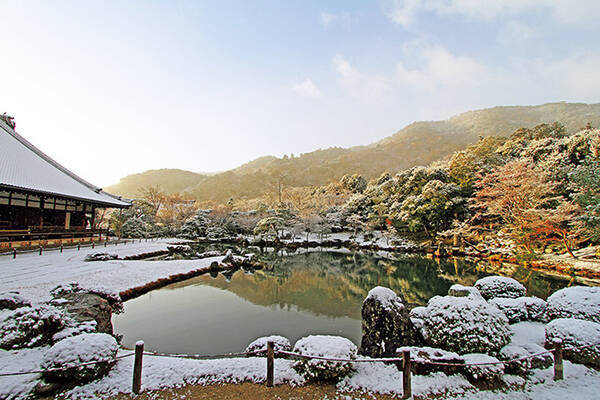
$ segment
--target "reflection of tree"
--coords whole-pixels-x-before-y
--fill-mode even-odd
[[[329,252],[313,252],[282,257],[272,253],[263,254],[259,259],[269,267],[250,274],[243,271],[237,271],[229,282],[221,275],[215,278],[203,276],[169,286],[173,288],[197,284],[207,285],[227,290],[253,303],[266,306],[277,305],[285,309],[293,307],[319,315],[335,317],[345,316],[359,320],[362,302],[372,288],[376,286],[384,286],[402,294],[410,305],[424,305],[434,295],[445,295],[453,282],[471,286],[480,277],[494,273],[512,276],[524,283],[528,289],[529,294],[544,298],[567,283],[542,274],[519,268],[494,267],[489,264],[483,269],[478,265],[460,259],[434,260],[408,255],[387,259],[361,253],[345,254]]]

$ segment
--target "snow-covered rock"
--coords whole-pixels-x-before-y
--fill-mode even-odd
[[[42,375],[47,379],[51,381],[69,381],[84,382],[92,380],[105,375],[115,363],[118,349],[118,344],[114,337],[103,333],[89,333],[67,338],[58,342],[49,349],[45,354],[42,360],[41,366],[42,370],[46,370]],[[89,362],[99,362],[94,364],[82,366],[80,365]],[[61,368],[56,372],[55,368]]]
[[[464,368],[465,375],[470,381],[480,382],[492,385],[499,383],[504,372],[504,364],[499,363],[498,359],[487,354],[473,353],[473,354],[464,354],[464,360],[467,365]],[[488,364],[486,365],[473,365],[475,364]]]
[[[115,291],[103,286],[92,286],[82,287],[76,282],[72,282],[68,284],[63,284],[55,287],[50,292],[54,299],[60,299],[67,298],[69,295],[77,293],[88,293],[97,295],[106,300],[112,309],[112,311],[118,313],[122,312],[123,308],[122,300],[118,292]]]
[[[563,318],[576,318],[600,323],[600,287],[594,287],[576,286],[559,290],[547,298],[548,308],[548,314],[550,319]]]
[[[594,366],[600,368],[600,324],[595,322],[571,318],[560,318],[552,321],[546,325],[546,347],[550,348],[554,347],[554,339],[561,339],[563,342],[563,349],[564,358],[572,361]]]
[[[403,299],[390,289],[378,286],[370,290],[362,305],[363,334],[360,349],[361,353],[373,357],[394,356],[397,348],[404,345],[418,345],[422,343],[419,332],[410,319],[408,310],[404,304]]]
[[[31,307],[22,307],[15,310],[8,314],[0,324],[0,348],[9,349],[40,346],[51,343],[53,335],[71,323],[70,319],[59,309],[51,305],[42,304]]]
[[[469,296],[477,298],[481,298],[481,294],[477,288],[472,286],[465,286],[458,284],[454,284],[449,288],[448,293],[449,296],[460,297],[467,297]]]
[[[397,352],[399,358],[402,354],[402,352],[408,350],[410,353],[412,372],[419,375],[424,375],[436,372],[442,372],[448,375],[459,373],[462,369],[462,367],[450,366],[446,366],[427,364],[430,362],[456,364],[464,364],[464,358],[456,353],[443,350],[438,348],[426,347],[407,347],[398,348]]]
[[[547,306],[545,301],[536,297],[526,297],[510,298],[496,297],[489,300],[489,303],[494,305],[504,312],[510,323],[515,323],[523,321],[547,321]]]
[[[18,292],[6,292],[4,293],[0,293],[0,310],[8,309],[10,310],[14,310],[21,307],[31,306],[30,301],[21,296]]]
[[[462,354],[467,353],[487,353],[494,354],[509,342],[511,333],[508,321],[504,313],[494,306],[482,300],[475,300],[467,297],[435,296],[428,303],[425,318],[425,340],[429,345]]]
[[[295,345],[293,351],[302,355],[323,357],[341,359],[355,359],[357,355],[357,347],[349,340],[343,337],[323,335],[311,335],[298,340]],[[314,359],[302,359],[297,361],[293,364],[293,368],[308,381],[333,381],[338,380],[349,374],[355,368],[351,362],[334,361],[330,361]]]
[[[290,341],[286,338],[282,336],[276,335],[272,335],[270,336],[260,337],[251,342],[246,348],[246,352],[267,351],[267,342],[272,341],[274,345],[274,351],[291,351],[292,347]]]
[[[82,292],[64,294],[61,299],[65,299],[57,307],[63,310],[78,324],[83,324],[88,325],[93,322],[95,331],[102,333],[113,334],[112,317],[112,308],[107,300],[97,294]]]
[[[118,259],[118,255],[102,252],[98,252],[100,253],[91,253],[85,256],[84,261],[88,262],[99,261],[107,261],[114,260]]]
[[[478,289],[481,295],[487,300],[497,297],[512,298],[522,297],[526,295],[526,288],[520,283],[513,278],[498,276],[490,276],[477,280],[474,286]]]

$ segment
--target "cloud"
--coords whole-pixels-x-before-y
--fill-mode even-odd
[[[387,4],[384,11],[387,16],[394,22],[405,27],[410,26],[413,22],[420,7],[420,0],[390,0]]]
[[[420,68],[409,69],[400,61],[396,66],[395,81],[402,86],[406,85],[431,90],[441,87],[460,87],[465,88],[477,85],[488,77],[489,72],[485,66],[475,60],[468,57],[454,55],[444,48],[438,47],[424,47],[418,56],[420,60]]]
[[[384,7],[384,13],[394,22],[405,27],[413,24],[419,13],[430,12],[440,15],[460,15],[477,19],[491,19],[512,16],[533,11],[548,11],[554,20],[564,24],[577,24],[585,22],[595,22],[600,16],[600,3],[596,0],[487,0],[431,0],[427,1],[411,0],[389,0]]]
[[[373,100],[380,99],[389,89],[389,80],[383,76],[364,74],[360,72],[354,67],[341,55],[336,55],[333,60],[334,65],[338,76],[337,80],[340,86],[350,94],[351,96],[365,100]]]
[[[319,20],[322,26],[328,27],[333,25],[338,24],[342,26],[347,29],[348,29],[351,23],[351,18],[350,14],[345,12],[341,13],[335,13],[321,12]]]
[[[292,85],[292,90],[298,94],[302,96],[307,97],[316,98],[321,96],[321,92],[317,86],[316,86],[312,80],[307,78],[303,81]]]
[[[509,21],[505,26],[500,32],[498,36],[498,41],[502,44],[506,46],[512,46],[522,44],[532,39],[537,36],[537,32],[533,29],[527,25],[516,21]]]

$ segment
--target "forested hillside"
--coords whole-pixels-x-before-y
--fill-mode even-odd
[[[394,173],[419,165],[425,165],[448,156],[477,141],[479,136],[507,136],[519,128],[558,121],[565,126],[568,134],[574,133],[590,122],[594,127],[600,125],[600,104],[551,103],[537,106],[506,106],[467,112],[443,121],[416,122],[404,128],[393,135],[371,145],[348,148],[333,148],[318,150],[295,157],[278,158],[270,156],[262,157],[232,170],[210,176],[181,170],[153,170],[123,178],[120,183],[106,188],[108,192],[134,197],[140,187],[157,185],[167,193],[182,192],[198,200],[209,200],[220,202],[258,197],[267,192],[275,193],[282,187],[320,186],[338,180],[345,174],[359,174],[369,180],[386,171]]]

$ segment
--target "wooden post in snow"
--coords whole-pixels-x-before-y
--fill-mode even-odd
[[[273,387],[274,375],[274,342],[272,341],[268,341],[267,344],[267,387]]]
[[[563,366],[563,360],[562,343],[561,339],[556,338],[553,342],[555,348],[553,352],[554,354],[554,379],[555,381],[564,379]]]
[[[133,374],[133,379],[132,390],[134,394],[139,394],[141,390],[142,372],[142,364],[144,345],[144,341],[137,341],[135,349],[135,356]]]
[[[410,350],[403,350],[403,376],[402,380],[403,388],[403,399],[408,399],[412,397],[411,378],[411,367]]]

